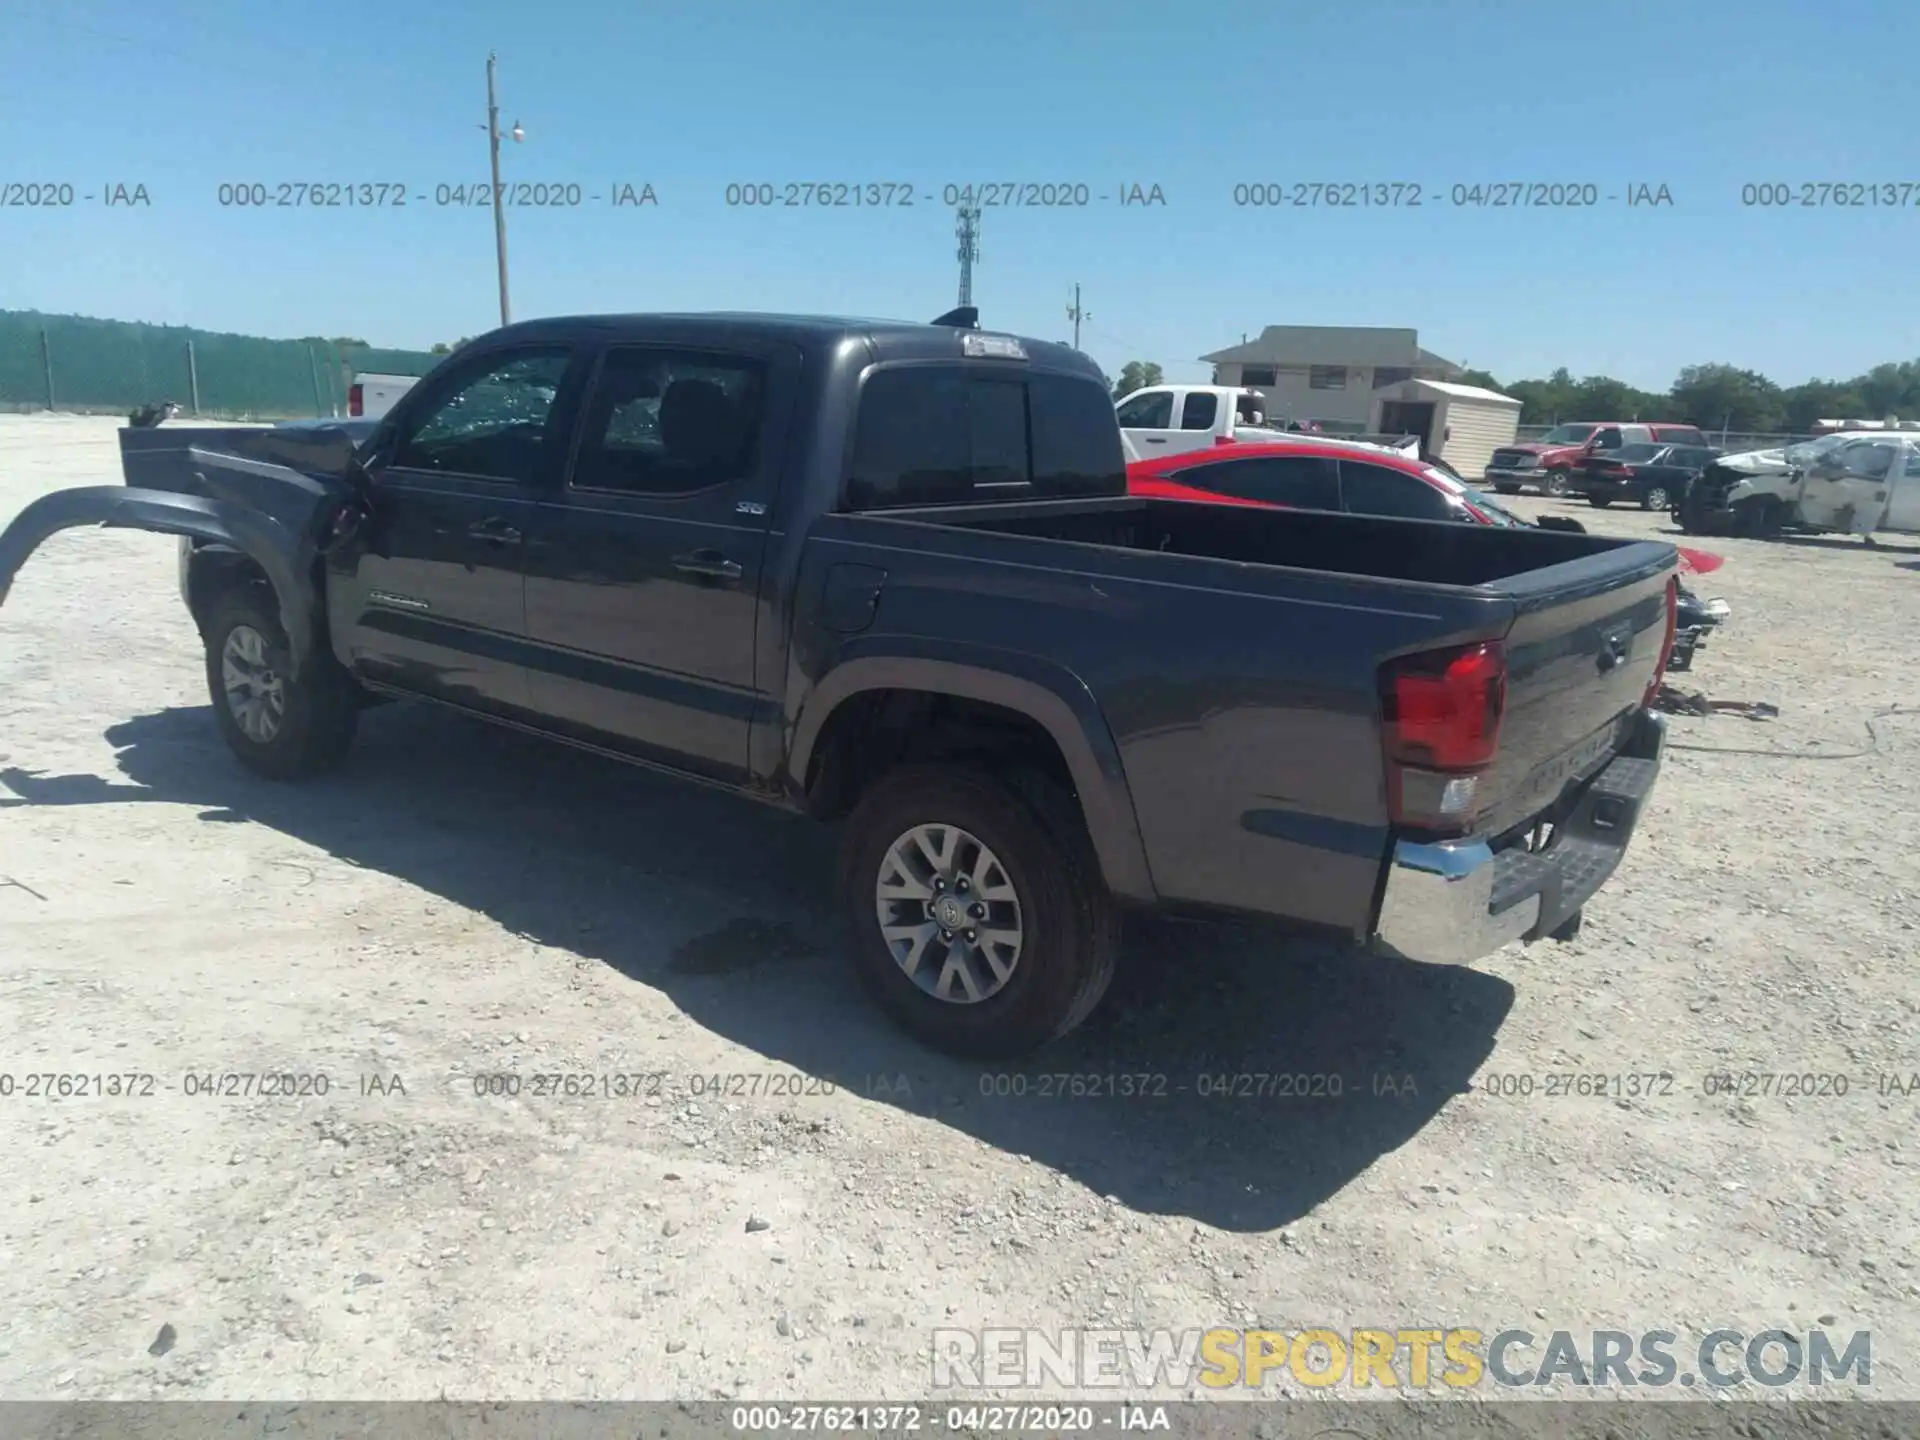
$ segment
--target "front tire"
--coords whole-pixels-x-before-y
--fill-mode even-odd
[[[1542,484],[1543,494],[1556,499],[1566,496],[1568,487],[1568,474],[1563,470],[1554,470],[1547,473]]]
[[[1709,517],[1707,508],[1697,495],[1690,491],[1677,508],[1676,519],[1684,533],[1691,535],[1706,535],[1717,533]]]
[[[1102,881],[1081,820],[1070,798],[1050,792],[1024,795],[982,770],[917,764],[881,777],[863,797],[848,822],[840,856],[841,890],[856,971],[868,992],[899,1026],[934,1048],[964,1058],[1015,1058],[1072,1031],[1092,1013],[1112,979],[1118,948],[1118,914]]]
[[[1737,535],[1753,538],[1771,538],[1779,533],[1781,507],[1774,498],[1763,496],[1742,502],[1735,510],[1734,530]]]
[[[293,677],[288,643],[272,593],[262,587],[250,586],[227,591],[210,608],[205,629],[207,676],[210,696],[221,735],[239,760],[256,773],[274,780],[302,779],[336,767],[344,758],[356,733],[358,709],[355,685],[331,654],[321,649],[310,657],[304,676]]]

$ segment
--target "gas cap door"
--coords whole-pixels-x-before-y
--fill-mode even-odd
[[[831,567],[824,582],[819,623],[825,628],[836,633],[851,634],[862,632],[872,624],[887,574],[884,569],[853,563],[838,563]]]

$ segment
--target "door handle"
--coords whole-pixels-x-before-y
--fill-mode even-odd
[[[1145,437],[1145,443],[1149,444],[1162,445],[1167,443],[1165,437]]]
[[[717,550],[702,549],[675,557],[672,562],[676,570],[682,573],[716,579],[735,580],[741,578],[743,571],[741,565],[728,559]]]
[[[509,546],[521,544],[522,532],[499,519],[489,517],[470,526],[467,533],[473,538],[497,545]]]

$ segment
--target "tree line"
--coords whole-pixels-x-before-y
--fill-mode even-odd
[[[1605,375],[1576,378],[1563,366],[1544,379],[1524,379],[1503,383],[1489,372],[1469,369],[1458,378],[1463,383],[1498,391],[1524,402],[1519,424],[1542,425],[1571,420],[1632,420],[1694,424],[1704,430],[1750,433],[1808,433],[1819,419],[1920,418],[1920,360],[1881,364],[1849,380],[1814,379],[1784,388],[1760,373],[1724,363],[1686,366],[1666,392],[1651,392]],[[1116,399],[1136,389],[1163,383],[1159,365],[1131,360],[1112,385]]]
[[[1523,401],[1520,424],[1533,425],[1568,420],[1634,419],[1694,424],[1705,430],[1757,433],[1808,433],[1819,419],[1874,419],[1920,417],[1920,361],[1887,362],[1849,380],[1814,379],[1785,388],[1760,373],[1724,363],[1686,366],[1666,392],[1649,392],[1604,375],[1574,379],[1564,366],[1543,380],[1529,379],[1503,384],[1485,371],[1466,371],[1460,381],[1493,389]]]

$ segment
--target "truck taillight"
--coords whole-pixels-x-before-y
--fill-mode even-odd
[[[1643,698],[1643,706],[1651,707],[1664,680],[1664,676],[1673,655],[1677,639],[1677,578],[1670,578],[1666,589],[1664,635],[1654,675]]]
[[[361,417],[364,413],[363,385],[359,383],[353,383],[349,391],[349,414],[353,417]]]
[[[1497,752],[1507,693],[1507,664],[1503,645],[1496,641],[1467,647],[1419,654],[1390,662],[1381,670],[1383,741],[1390,817],[1395,824],[1430,829],[1463,829],[1475,813],[1477,781]]]

